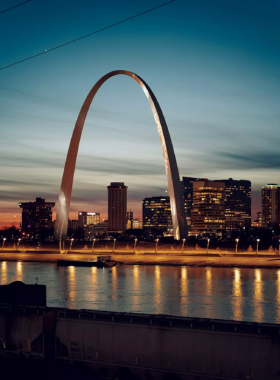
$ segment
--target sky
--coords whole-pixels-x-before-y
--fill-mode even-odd
[[[168,5],[112,28],[15,66],[0,71],[0,227],[19,224],[21,217],[19,202],[32,201],[37,197],[57,202],[65,160],[72,132],[80,109],[88,93],[97,80],[110,71],[120,69],[135,72],[148,83],[158,100],[168,125],[177,159],[180,176],[194,176],[212,179],[247,179],[252,181],[252,203],[253,219],[261,207],[261,187],[268,183],[280,183],[279,127],[280,117],[280,2],[276,0],[259,1],[213,0],[176,0]],[[141,217],[142,198],[166,194],[167,184],[161,146],[152,112],[147,99],[138,84],[130,78],[121,75],[112,78],[101,87],[94,99],[87,117],[80,145],[73,187],[70,218],[76,220],[78,211],[101,212],[101,218],[107,218],[107,187],[112,181],[123,182],[128,186],[128,206],[136,217]],[[34,0],[0,15],[0,68],[74,39],[164,3],[159,0],[104,0],[100,1],[78,0]],[[1,0],[0,12],[22,1]]]

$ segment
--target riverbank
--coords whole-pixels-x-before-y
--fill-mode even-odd
[[[239,255],[236,257],[233,256],[203,255],[196,254],[195,256],[189,255],[165,255],[161,254],[157,255],[153,254],[139,255],[118,254],[120,253],[111,256],[119,265],[153,265],[176,266],[209,267],[224,267],[255,268],[263,268],[280,269],[280,256],[267,256],[257,257],[252,255],[251,257]],[[38,262],[55,263],[59,260],[63,259],[72,260],[94,260],[97,258],[97,254],[87,253],[79,253],[75,252],[60,254],[56,252],[51,253],[35,252],[4,252],[0,252],[0,261],[7,261],[11,262],[15,261],[28,262]]]

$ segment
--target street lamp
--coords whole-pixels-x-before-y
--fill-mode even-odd
[[[155,254],[157,254],[157,248],[159,239],[154,240],[156,241],[156,243]]]
[[[186,239],[182,239],[182,256],[183,254],[184,246]]]
[[[74,240],[74,238],[71,238],[70,245],[70,250],[71,252],[73,242]]]
[[[209,252],[209,248],[210,238],[208,238],[207,241],[207,255]]]
[[[114,253],[115,247],[116,238],[114,238],[113,249],[112,253]]]
[[[139,239],[135,238],[134,251],[134,256],[136,253],[136,248],[137,240]]]
[[[258,244],[259,246],[260,239],[257,239],[257,244],[256,257],[258,254]]]
[[[4,246],[6,239],[7,238],[3,238],[3,243],[2,250],[4,250]]]
[[[17,247],[18,250],[19,248],[19,246],[21,239],[20,237],[18,240]]]
[[[92,242],[92,254],[94,250],[94,244],[96,239],[94,238]]]
[[[237,251],[239,239],[237,239],[239,238],[235,239],[236,243],[236,248],[235,257],[237,255]]]

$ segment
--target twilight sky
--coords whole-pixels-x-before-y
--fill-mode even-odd
[[[11,225],[15,215],[18,224],[21,218],[18,201],[31,201],[40,196],[49,201],[57,201],[65,159],[73,128],[81,106],[90,89],[100,77],[112,70],[125,69],[136,73],[148,83],[159,101],[168,125],[177,158],[180,175],[206,177],[213,179],[231,178],[252,180],[253,193],[252,205],[254,213],[260,209],[260,188],[267,183],[279,183],[280,157],[279,153],[280,91],[280,2],[276,0],[226,0],[178,0],[169,5],[100,33],[16,66],[0,71],[0,226]],[[167,186],[160,143],[150,106],[140,87],[131,78],[119,76],[111,79],[102,86],[94,100],[87,118],[80,146],[73,188],[70,218],[76,218],[79,210],[100,212],[103,218],[107,217],[107,185],[113,181],[125,182],[128,187],[128,205],[140,218],[142,198],[164,194]],[[48,49],[161,4],[165,0],[104,0],[100,1],[78,0],[33,0],[0,16],[0,67]],[[1,0],[0,12],[20,2],[13,0]]]

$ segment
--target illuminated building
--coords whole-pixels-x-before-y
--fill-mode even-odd
[[[113,232],[122,232],[126,230],[127,203],[127,187],[121,182],[112,182],[110,186],[106,187],[108,188],[108,231]]]
[[[205,180],[206,181],[197,181],[193,182],[193,208],[191,214],[192,231],[191,232],[192,235],[205,233],[220,236],[225,229],[225,184],[221,182]]]
[[[88,225],[92,224],[96,225],[94,224],[99,224],[100,222],[100,214],[98,213],[88,212],[87,215],[87,222],[86,224]]]
[[[84,228],[87,224],[87,212],[85,211],[80,211],[78,214],[78,227],[80,228]]]
[[[190,226],[191,224],[191,213],[193,206],[193,182],[201,180],[205,180],[206,179],[191,177],[187,177],[183,176],[181,182],[183,189],[184,205],[186,218],[187,220],[187,225]]]
[[[170,202],[170,198],[167,196],[162,196],[160,197],[156,197],[146,198],[142,201],[143,221],[143,228],[156,228],[162,230],[172,229],[172,222]]]
[[[52,209],[55,205],[55,202],[46,202],[45,199],[40,198],[36,198],[36,202],[23,202],[19,203],[20,208],[22,208],[22,231],[26,234],[39,234],[43,230],[52,228]]]
[[[247,180],[234,180],[231,178],[224,180],[215,180],[216,182],[225,183],[225,210],[226,226],[226,230],[235,230],[239,229],[243,227],[251,227],[251,182]]]
[[[279,216],[280,212],[280,203],[279,199],[280,195],[280,191],[279,190],[280,186],[276,184],[269,184],[263,187],[262,188],[262,226],[265,227],[272,227],[276,224],[279,224],[280,220]]]
[[[258,226],[261,227],[262,225],[262,213],[261,212],[257,212],[257,214]]]
[[[142,220],[141,222],[140,218],[133,218],[132,225],[132,229],[142,229]]]

